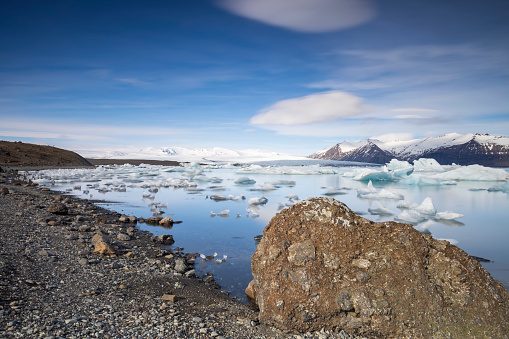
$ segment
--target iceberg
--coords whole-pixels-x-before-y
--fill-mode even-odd
[[[452,220],[463,217],[465,216],[462,214],[457,213],[449,211],[443,211],[445,212],[440,212],[436,214],[435,219],[440,220]]]
[[[395,220],[395,221],[412,224],[414,224],[415,225],[427,220],[429,219],[424,215],[414,210],[409,209],[411,210],[405,210],[393,219]]]
[[[480,165],[471,165],[467,166],[463,166],[443,173],[439,173],[431,176],[433,178],[445,180],[470,181],[503,181],[507,180],[508,176],[508,172],[502,169],[492,168],[485,167]]]
[[[252,205],[262,205],[267,203],[268,201],[268,199],[263,196],[261,197],[255,197],[248,199],[248,203]]]
[[[277,187],[270,183],[267,182],[262,185],[257,185],[259,186],[255,188],[251,188],[250,191],[269,191],[276,190],[277,188]]]
[[[437,210],[435,208],[430,197],[426,197],[421,204],[417,206],[414,210],[422,214],[426,215],[433,216],[437,214]]]
[[[406,161],[400,161],[396,159],[392,159],[385,167],[386,168],[388,172],[392,173],[395,177],[404,177],[408,176],[412,174],[414,170],[414,168],[411,164]]]
[[[419,172],[444,172],[445,170],[435,159],[429,158],[421,158],[417,160],[414,160],[413,163],[414,171]]]
[[[490,192],[500,192],[509,193],[509,181],[504,184],[491,186],[488,190]]]
[[[249,185],[254,184],[257,182],[253,179],[251,179],[247,177],[240,177],[234,181],[235,184],[240,185]]]

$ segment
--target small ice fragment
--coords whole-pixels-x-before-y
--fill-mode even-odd
[[[210,197],[211,200],[218,201],[224,201],[229,200],[228,198],[223,195],[219,193],[215,193],[217,194],[212,194]]]
[[[437,212],[434,206],[430,197],[428,197],[430,196],[426,197],[420,205],[415,208],[416,211],[423,214],[430,215],[435,215]]]
[[[230,215],[229,214],[230,210],[228,209],[226,210],[224,210],[217,213],[218,216],[222,216],[222,217]]]
[[[459,218],[464,217],[464,215],[450,211],[443,211],[445,212],[440,212],[436,214],[435,218],[439,220],[453,220]]]
[[[242,185],[249,185],[254,184],[257,182],[253,179],[251,179],[247,177],[240,177],[234,181],[235,184]]]
[[[262,205],[267,203],[268,201],[268,199],[263,196],[261,197],[255,197],[248,199],[248,203],[254,205]]]

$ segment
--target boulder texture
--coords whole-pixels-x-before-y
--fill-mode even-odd
[[[342,203],[330,198],[314,198],[297,204],[278,213],[265,228],[262,239],[252,258],[253,287],[257,305],[260,309],[259,320],[286,331],[303,332],[324,329],[335,330],[343,329],[349,333],[374,338],[507,338],[509,334],[509,294],[505,287],[497,281],[475,260],[459,248],[445,241],[435,240],[429,235],[422,234],[409,225],[395,222],[375,223],[357,215]]]

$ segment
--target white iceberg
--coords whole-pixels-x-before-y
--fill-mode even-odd
[[[428,218],[424,215],[414,210],[405,210],[393,219],[395,220],[395,221],[412,224],[418,224],[424,221],[428,220]]]
[[[500,192],[509,193],[509,181],[504,184],[496,185],[492,186],[487,190],[490,192]]]
[[[210,197],[211,200],[218,201],[225,201],[229,200],[229,198],[219,193],[215,193],[217,194],[212,194]]]
[[[444,167],[439,164],[435,159],[431,158],[421,158],[413,161],[414,166],[413,164],[414,170],[416,172],[443,172],[445,171]]]
[[[248,178],[250,177],[240,177],[234,181],[235,184],[242,185],[249,185],[254,184],[257,182],[253,179]]]
[[[268,199],[263,196],[261,197],[255,197],[248,199],[248,203],[252,205],[262,205],[267,203],[268,201]]]
[[[426,197],[421,204],[416,207],[415,206],[415,211],[426,215],[433,216],[437,214],[437,211],[434,206],[430,197]]]
[[[258,185],[257,187],[249,189],[251,190],[249,191],[269,191],[276,190],[277,188],[277,187],[270,183],[267,182],[262,185]]]
[[[396,159],[392,159],[385,167],[386,168],[388,172],[392,173],[396,178],[400,177],[402,178],[408,176],[413,173],[414,169],[414,168],[411,164],[406,161],[400,161]]]
[[[430,177],[445,180],[472,181],[503,181],[507,180],[508,176],[508,172],[502,169],[492,168],[485,167],[480,165],[471,165],[467,166],[463,166],[443,173],[439,173]]]
[[[440,220],[452,220],[464,217],[464,215],[462,214],[457,213],[449,211],[443,211],[445,212],[440,212],[435,215],[435,219]]]

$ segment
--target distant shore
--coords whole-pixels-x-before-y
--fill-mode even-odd
[[[166,166],[180,166],[180,162],[176,161],[164,160],[158,160],[136,159],[87,159],[90,163],[97,166],[100,165],[118,165],[129,164],[137,166],[141,164],[157,165]]]

